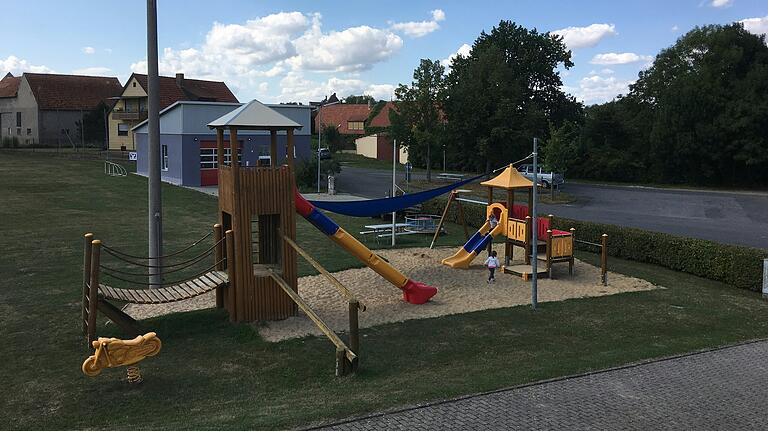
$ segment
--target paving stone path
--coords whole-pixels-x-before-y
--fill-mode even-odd
[[[498,430],[521,429],[554,430],[656,430],[663,429],[730,430],[768,430],[768,340],[696,354],[486,394],[338,423],[319,429],[330,430]]]

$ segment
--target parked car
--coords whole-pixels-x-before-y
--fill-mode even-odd
[[[542,167],[538,167],[537,181],[544,187],[548,188],[553,185],[558,187],[564,183],[564,178],[562,174],[544,171]],[[534,169],[532,164],[525,164],[518,166],[518,170],[522,175],[531,180],[533,180]]]
[[[330,159],[331,157],[331,153],[329,148],[320,148],[318,151],[319,157],[321,160]]]

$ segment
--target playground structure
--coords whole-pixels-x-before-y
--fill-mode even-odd
[[[205,236],[189,246],[160,258],[161,264],[154,266],[147,263],[148,257],[131,255],[103,245],[89,233],[85,237],[83,276],[82,330],[90,345],[95,339],[97,313],[101,312],[128,333],[138,334],[139,324],[110,301],[141,304],[155,304],[179,301],[216,290],[216,307],[225,309],[233,322],[279,320],[298,315],[299,308],[314,322],[336,347],[337,376],[357,369],[359,345],[357,312],[366,308],[347,289],[296,243],[295,211],[335,242],[402,291],[404,300],[413,304],[423,304],[437,293],[437,289],[409,279],[354,238],[302,197],[295,189],[293,131],[302,126],[255,100],[211,122],[208,126],[216,130],[218,163],[219,219],[213,230],[213,246],[191,258],[178,262],[169,262],[199,244],[211,234]],[[349,306],[349,345],[345,344],[299,296],[297,286],[297,253],[313,266],[347,299]],[[242,167],[235,156],[229,162],[225,157],[225,131],[233,155],[238,154],[238,130],[260,130],[270,132],[270,166]],[[192,275],[157,285],[147,285],[151,270],[161,270],[165,274],[181,271],[203,261],[213,256],[213,265]],[[101,264],[102,249],[125,266],[142,269],[138,272]],[[101,283],[101,275],[143,287],[139,289],[123,289]],[[284,165],[278,162],[277,132],[285,132],[287,141]],[[129,278],[138,276],[142,281]]]
[[[93,341],[92,345],[95,350],[94,354],[87,358],[82,365],[82,370],[85,375],[92,377],[99,375],[104,368],[108,368],[122,366],[129,366],[137,363],[148,357],[155,356],[161,349],[162,345],[161,341],[154,332],[150,332],[144,335],[140,335],[131,340],[123,340],[115,338],[99,338]],[[129,379],[141,379],[137,369],[133,367],[134,369],[129,371]]]
[[[575,230],[565,231],[551,229],[551,217],[538,218],[536,227],[539,239],[536,245],[532,244],[532,223],[527,206],[514,203],[516,190],[524,190],[528,192],[530,202],[535,191],[533,183],[518,172],[513,165],[509,165],[497,176],[480,184],[488,188],[488,200],[486,206],[486,221],[461,249],[452,256],[443,260],[443,264],[453,268],[468,268],[474,258],[484,250],[489,249],[493,239],[498,236],[504,237],[505,249],[504,272],[518,275],[526,279],[532,272],[530,259],[534,251],[538,259],[546,264],[537,271],[542,275],[551,276],[554,263],[568,262],[570,274],[573,270]],[[446,204],[439,226],[441,226],[453,201],[461,206],[461,202],[483,203],[458,197],[460,191],[454,191]],[[524,265],[509,266],[514,257],[514,245],[525,249]],[[494,202],[494,192],[496,188],[508,191],[506,203]],[[498,223],[493,229],[489,219],[492,214]],[[463,211],[460,206],[460,215],[463,220]]]

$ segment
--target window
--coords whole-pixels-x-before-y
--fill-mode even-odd
[[[162,170],[167,171],[169,166],[168,153],[168,146],[166,145],[162,145],[161,148],[162,154],[162,158],[161,162]]]
[[[360,130],[360,131],[364,130],[364,122],[362,121],[348,121],[348,127],[346,127],[350,130]]]
[[[20,136],[22,135],[22,129],[19,127],[17,127],[16,132],[17,135]]]
[[[139,99],[139,112],[147,112],[147,105],[148,99],[146,99],[142,98],[144,99]]]
[[[21,112],[17,112],[16,115],[16,127],[21,128],[22,126],[22,114]]]
[[[133,86],[135,89],[136,85],[136,82],[133,82],[132,84],[132,88]]]
[[[128,134],[129,128],[129,124],[125,123],[118,123],[118,128],[117,126],[118,132],[118,136],[127,136]]]
[[[218,169],[217,152],[216,148],[200,148],[200,169]],[[231,164],[231,148],[224,148],[224,164],[227,166]],[[242,165],[242,149],[238,149],[238,159]]]
[[[26,133],[28,134],[26,135],[30,135],[32,134],[32,130],[31,128],[27,128]]]

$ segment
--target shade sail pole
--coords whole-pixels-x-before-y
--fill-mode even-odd
[[[160,132],[159,127],[159,85],[157,29],[157,0],[147,0],[147,32],[148,94],[148,187],[149,201],[148,212],[149,234],[149,248],[148,253],[150,266],[149,270],[150,278],[149,283],[151,287],[160,285],[162,281],[162,273],[160,257],[162,253],[162,215],[161,182]]]

